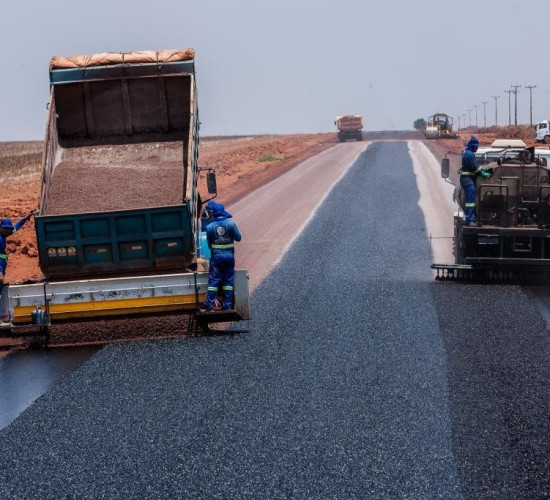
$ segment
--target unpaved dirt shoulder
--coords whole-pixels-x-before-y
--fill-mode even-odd
[[[320,153],[336,144],[335,134],[325,133],[284,136],[253,137],[248,140],[240,140],[224,144],[223,142],[213,147],[201,147],[199,162],[201,167],[213,168],[216,172],[218,189],[218,201],[227,205],[232,204],[241,199],[246,195],[288,171],[307,159]]]

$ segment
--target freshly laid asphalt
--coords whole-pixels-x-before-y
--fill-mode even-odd
[[[41,398],[0,434],[0,498],[527,498],[550,495],[548,458],[550,449],[550,338],[539,312],[521,288],[434,283],[429,266],[428,243],[413,170],[405,142],[373,143],[343,178],[275,270],[252,296],[253,320],[247,325],[248,333],[115,345],[104,349]]]

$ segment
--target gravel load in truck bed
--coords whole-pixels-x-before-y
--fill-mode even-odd
[[[183,142],[154,142],[149,143],[95,146],[64,149],[62,160],[55,168],[49,188],[46,215],[58,215],[89,212],[112,211],[174,205],[182,202],[184,174],[183,163]]]

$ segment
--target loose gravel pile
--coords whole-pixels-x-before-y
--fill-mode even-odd
[[[180,314],[172,314],[156,315],[151,317],[139,316],[92,321],[73,322],[65,324],[59,323],[52,326],[50,330],[50,344],[53,348],[57,345],[72,344],[103,343],[143,338],[152,339],[160,337],[173,337],[199,334],[200,330],[190,314],[182,313]]]
[[[62,160],[56,167],[50,183],[47,207],[45,215],[59,215],[77,213],[124,210],[174,205],[182,202],[184,177],[183,164],[183,146],[181,142],[157,142],[126,145],[111,145],[88,147],[66,148],[63,152]]]

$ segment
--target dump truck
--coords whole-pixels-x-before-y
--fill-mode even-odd
[[[453,118],[444,113],[436,113],[428,118],[424,132],[426,139],[454,138],[458,138],[458,134],[453,131]]]
[[[215,172],[199,168],[199,123],[194,49],[184,49],[52,58],[49,69],[50,89],[39,207],[35,222],[40,267],[45,277],[42,282],[5,286],[0,302],[0,314],[10,335],[16,335],[19,326],[36,325],[42,332],[55,322],[130,315],[175,312],[198,313],[203,323],[249,319],[247,272],[237,269],[235,280],[235,308],[229,311],[199,314],[198,310],[207,290],[208,272],[197,272],[197,253],[201,247],[200,224],[202,204],[216,195]]]
[[[550,169],[546,158],[536,156],[535,148],[531,147],[502,156],[484,167],[493,175],[488,179],[477,177],[476,201],[477,226],[466,225],[464,221],[465,196],[459,182],[456,187],[454,197],[460,208],[454,215],[454,228],[453,245],[455,262],[446,264],[434,263],[432,268],[437,270],[437,277],[443,279],[473,279],[548,278],[550,271]],[[449,159],[445,158],[441,164],[441,174],[444,179],[449,179]]]
[[[343,116],[338,116],[335,121],[335,124],[338,130],[337,133],[337,138],[338,142],[344,142],[349,139],[359,141],[363,141],[363,119],[361,115],[347,115]]]

